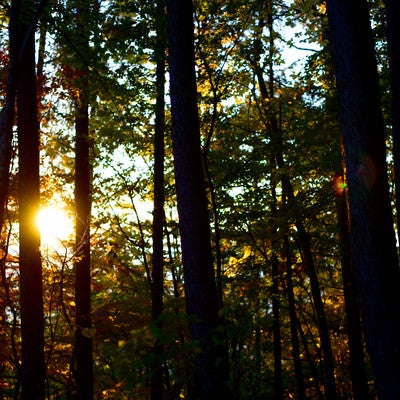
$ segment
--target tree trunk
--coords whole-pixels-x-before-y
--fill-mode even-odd
[[[166,26],[165,3],[163,0],[158,0],[156,6],[156,22],[157,38],[155,51],[156,65],[156,92],[154,143],[154,195],[153,228],[152,236],[153,242],[152,269],[152,323],[162,329],[161,321],[159,319],[163,311],[164,255],[163,235],[164,219],[164,152],[165,112],[165,67],[166,59],[165,55],[166,47]],[[151,400],[162,400],[163,396],[163,364],[161,360],[162,348],[158,339],[153,350],[157,360],[152,364],[151,381]]]
[[[300,349],[298,331],[299,322],[296,314],[293,282],[292,275],[292,258],[290,248],[289,239],[287,235],[285,235],[284,240],[285,255],[287,260],[286,271],[286,289],[288,301],[291,337],[293,359],[297,386],[297,400],[306,400],[304,381],[304,377],[300,354]]]
[[[25,11],[33,9],[33,3],[29,1],[16,2],[18,17],[17,31],[18,35],[18,48],[22,50],[20,54],[20,70],[17,86],[17,110],[19,165],[19,235],[20,246],[19,250],[20,274],[21,324],[22,346],[22,400],[41,400],[45,398],[44,333],[43,300],[42,295],[42,270],[40,250],[40,236],[38,227],[34,222],[39,210],[40,198],[39,159],[39,126],[37,114],[37,109],[34,30],[27,36],[33,14]]]
[[[216,285],[214,275],[210,238],[210,229],[200,147],[200,135],[197,105],[197,93],[195,75],[194,50],[193,5],[191,1],[183,0],[168,0],[168,25],[171,107],[172,115],[172,134],[175,174],[185,287],[187,313],[192,319],[190,326],[192,339],[199,344],[200,352],[197,356],[190,393],[195,398],[214,400],[231,397],[226,389],[227,373],[224,350],[217,339],[217,329],[220,323],[218,314]]]
[[[274,363],[274,396],[275,400],[281,400],[283,393],[282,366],[282,349],[281,330],[280,307],[280,302],[281,296],[279,268],[278,251],[279,244],[277,238],[278,227],[277,223],[278,213],[278,203],[276,189],[276,179],[274,179],[276,174],[276,164],[274,150],[270,156],[271,164],[271,183],[271,191],[272,195],[271,208],[271,215],[273,219],[272,235],[273,235],[271,242],[272,251],[271,266],[272,288],[272,313],[273,325],[272,329],[273,333]]]
[[[325,396],[327,400],[332,400],[336,399],[336,385],[334,371],[334,361],[328,326],[325,311],[323,305],[319,282],[311,250],[310,240],[302,222],[298,220],[296,223],[296,227],[298,231],[298,240],[302,261],[310,281],[310,286],[316,314],[319,335],[321,342],[321,347],[324,358],[325,392]]]
[[[7,89],[5,99],[5,103],[0,114],[0,234],[2,230],[4,222],[4,213],[7,202],[9,182],[10,166],[12,154],[12,147],[13,127],[15,116],[15,100],[17,85],[18,63],[18,42],[17,33],[18,35],[17,21],[19,9],[19,2],[12,1],[10,10],[9,29],[9,55],[8,70]]]
[[[397,228],[398,235],[400,230],[400,28],[399,24],[400,18],[400,3],[396,0],[385,0],[387,25],[387,40],[389,64],[390,75],[391,97],[392,134],[393,140],[394,170],[396,218]]]
[[[75,173],[75,199],[76,215],[75,292],[76,314],[76,327],[74,357],[75,361],[74,373],[75,375],[78,394],[78,398],[88,400],[93,397],[92,380],[93,382],[92,361],[91,312],[90,265],[90,211],[91,207],[90,194],[91,186],[89,152],[88,123],[88,110],[87,105],[80,105],[77,110],[76,122]]]
[[[380,104],[380,97],[373,39],[369,21],[369,15],[366,2],[356,1],[337,1],[329,0],[327,4],[333,54],[335,62],[337,86],[340,105],[340,118],[345,157],[350,213],[350,233],[355,273],[359,294],[365,336],[379,396],[383,399],[400,399],[400,305],[398,294],[400,283],[400,275],[389,195],[387,171],[384,127]]]
[[[364,351],[361,320],[353,264],[352,260],[346,200],[344,193],[339,190],[336,194],[336,205],[339,229],[339,240],[341,252],[341,259],[344,299],[345,301],[345,308],[348,336],[350,356],[350,371],[352,382],[353,395],[355,400],[366,400],[370,398],[368,387],[368,382],[364,360]],[[341,179],[339,175],[335,179]]]
[[[279,400],[282,399],[283,390],[282,371],[282,356],[281,333],[280,308],[280,287],[279,282],[280,280],[278,268],[278,259],[274,253],[272,261],[272,268],[271,272],[272,276],[272,308],[273,328],[272,326],[273,334],[274,362],[274,396],[275,400]]]
[[[88,87],[89,83],[87,62],[86,58],[89,51],[89,33],[88,29],[89,13],[89,6],[80,3],[76,10],[77,18],[77,52],[78,77],[75,83],[78,94],[76,101],[75,120],[75,205],[76,215],[75,282],[76,323],[74,355],[74,375],[76,382],[77,395],[79,400],[89,400],[93,398],[92,334],[91,315],[91,271],[90,238],[91,200],[91,172],[89,126],[89,110]]]

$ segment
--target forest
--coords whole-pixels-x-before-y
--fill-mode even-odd
[[[0,399],[29,400],[179,400],[315,400],[400,400],[400,270],[399,266],[400,192],[400,2],[391,0],[1,0],[0,11]]]

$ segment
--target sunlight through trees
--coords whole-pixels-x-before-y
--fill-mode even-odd
[[[181,399],[194,400],[329,399],[358,400],[399,398],[400,392],[398,265],[399,182],[398,125],[398,8],[396,1],[249,0],[65,1],[7,0],[0,5],[0,202],[0,398],[21,400],[68,399],[150,400]]]

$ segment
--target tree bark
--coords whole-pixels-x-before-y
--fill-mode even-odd
[[[32,1],[18,1],[14,4],[17,9],[18,21],[16,29],[18,33],[18,49],[21,49],[20,56],[20,67],[17,85],[17,117],[19,161],[19,235],[21,322],[22,348],[22,400],[41,400],[45,398],[44,333],[44,325],[42,287],[42,270],[40,250],[40,236],[38,227],[34,222],[39,210],[40,198],[39,159],[39,126],[37,112],[37,104],[35,62],[35,49],[34,30],[29,34],[33,12],[25,12],[34,9]]]
[[[336,191],[336,205],[339,229],[339,241],[341,253],[341,261],[344,298],[350,357],[350,370],[354,400],[365,400],[369,399],[368,381],[364,359],[364,351],[361,318],[357,293],[357,288],[354,273],[353,261],[352,260],[347,208],[345,192],[343,188],[342,193]],[[341,179],[339,175],[335,179]]]
[[[350,212],[350,233],[355,273],[359,294],[365,336],[379,397],[383,399],[396,399],[400,398],[400,311],[398,292],[400,285],[400,275],[389,195],[387,171],[384,127],[380,103],[377,69],[367,3],[360,0],[347,1],[327,0],[332,50],[336,69],[337,90],[339,95],[341,128],[344,147]]]
[[[75,196],[76,218],[75,287],[76,319],[76,327],[74,357],[74,371],[79,399],[83,399],[88,400],[93,397],[92,346],[91,321],[90,256],[90,215],[91,205],[90,196],[91,188],[89,152],[88,123],[88,110],[87,105],[80,105],[77,110],[76,122],[75,173]]]
[[[156,93],[154,141],[154,194],[153,227],[152,237],[153,241],[152,268],[152,321],[161,331],[162,325],[160,318],[163,311],[164,257],[163,231],[164,225],[164,158],[165,154],[164,145],[165,119],[165,91],[166,35],[166,23],[165,4],[164,0],[158,0],[156,4],[156,27],[157,35],[155,52],[156,64]],[[162,353],[162,346],[158,343],[160,338],[158,338],[153,350],[156,356],[156,361],[152,364],[151,381],[151,400],[162,400],[163,396],[162,363],[160,358]]]
[[[75,321],[76,325],[74,351],[74,364],[73,369],[76,385],[78,400],[89,400],[93,398],[92,331],[91,314],[91,268],[90,245],[91,195],[91,171],[89,125],[89,83],[87,59],[81,57],[87,57],[89,50],[89,7],[88,3],[80,3],[76,10],[77,24],[76,46],[78,51],[76,57],[78,76],[75,83],[78,95],[76,99],[75,122],[75,207],[76,214],[75,263],[75,294],[76,312]]]
[[[199,344],[200,352],[196,358],[196,365],[190,391],[191,398],[213,400],[231,397],[226,388],[227,373],[224,348],[219,343],[217,329],[220,323],[217,305],[217,297],[210,240],[210,229],[200,147],[200,134],[197,104],[197,93],[195,75],[194,49],[193,6],[192,1],[182,0],[168,0],[168,22],[170,86],[172,121],[172,133],[175,175],[183,262],[187,313],[192,319],[190,326],[192,339]]]
[[[4,220],[4,213],[7,202],[9,182],[10,166],[12,154],[12,147],[13,127],[15,116],[15,104],[17,85],[18,63],[19,54],[18,53],[17,21],[19,9],[19,2],[12,1],[10,10],[9,27],[9,55],[8,70],[7,89],[5,99],[5,103],[0,114],[0,232],[2,231]]]
[[[390,77],[391,97],[392,134],[393,140],[394,172],[396,217],[397,229],[397,233],[399,233],[400,227],[400,28],[399,24],[400,18],[400,3],[396,0],[385,0],[386,9],[387,31],[387,41]]]

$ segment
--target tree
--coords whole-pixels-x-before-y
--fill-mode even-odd
[[[350,367],[353,395],[356,400],[369,399],[368,386],[368,382],[364,359],[364,347],[361,322],[360,309],[357,293],[357,288],[353,266],[348,219],[347,200],[345,194],[345,189],[342,174],[338,174],[334,177],[333,184],[335,189],[337,214],[339,229],[339,242],[341,249],[341,256],[343,287],[348,337],[349,337]]]
[[[156,27],[157,35],[155,47],[156,75],[156,94],[155,117],[154,140],[154,197],[153,220],[153,230],[152,235],[153,243],[152,266],[152,282],[151,286],[152,294],[152,318],[153,322],[158,328],[162,328],[160,319],[162,314],[163,308],[164,270],[164,219],[164,204],[165,200],[164,183],[164,161],[165,151],[164,146],[165,118],[165,86],[166,42],[166,25],[165,4],[163,0],[156,1]],[[161,400],[163,396],[162,365],[161,357],[162,351],[162,347],[159,342],[161,338],[158,338],[154,348],[156,361],[152,367],[151,394],[152,400]]]
[[[89,121],[89,31],[90,9],[89,2],[79,2],[75,10],[77,21],[76,50],[77,75],[75,84],[77,92],[75,103],[75,192],[76,226],[75,273],[75,287],[76,319],[74,351],[74,368],[73,372],[76,380],[78,399],[89,400],[93,398],[92,334],[91,313],[91,271],[90,230],[91,208],[91,169]]]
[[[397,22],[400,15],[400,6],[398,2],[391,0],[385,0],[385,4],[387,25],[387,41],[390,77],[391,99],[391,109],[392,129],[393,145],[394,167],[394,180],[396,195],[395,199],[397,223],[397,232],[400,228],[400,71],[400,49],[399,28]]]
[[[193,379],[189,387],[188,398],[214,399],[229,398],[226,385],[227,380],[224,350],[218,335],[219,320],[217,305],[217,295],[214,274],[210,240],[210,229],[200,147],[199,116],[198,118],[194,54],[193,8],[192,1],[168,0],[168,27],[171,107],[172,119],[172,134],[176,187],[185,284],[186,304],[187,313],[191,319],[190,328],[192,339],[198,342],[200,352],[197,356]]]
[[[30,1],[21,1],[15,0],[14,8],[17,16],[18,48],[20,58],[17,88],[17,117],[19,164],[19,247],[21,319],[22,351],[22,399],[44,399],[45,370],[44,359],[44,325],[42,287],[42,268],[40,250],[40,236],[38,228],[34,221],[39,210],[40,194],[39,167],[39,128],[37,112],[36,80],[35,65],[35,38],[34,3]]]
[[[340,118],[345,157],[350,213],[350,233],[356,279],[358,288],[365,336],[379,396],[383,399],[394,399],[400,397],[400,386],[397,378],[400,373],[400,311],[397,293],[400,282],[400,273],[397,255],[390,203],[386,161],[384,126],[382,116],[373,39],[370,27],[367,3],[362,1],[331,1],[327,1],[331,44],[335,63],[337,88],[340,106]]]
[[[15,116],[15,101],[17,81],[18,62],[19,54],[18,56],[17,33],[16,27],[18,10],[17,2],[12,2],[10,10],[9,29],[9,51],[8,72],[7,87],[5,97],[5,103],[0,114],[0,153],[1,157],[0,166],[0,232],[2,231],[4,220],[4,210],[6,205],[8,192],[9,181],[10,165],[12,154],[12,146],[13,128]]]

